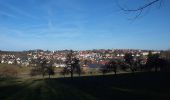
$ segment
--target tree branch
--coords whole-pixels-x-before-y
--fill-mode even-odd
[[[156,3],[157,2],[162,1],[160,0],[155,0],[153,1],[148,3],[142,6],[135,9],[126,9],[120,6],[118,6],[122,9],[120,10],[132,12],[141,11],[146,8]]]
[[[133,9],[129,9],[125,7],[122,7],[118,2],[117,0],[116,2],[117,4],[120,9],[125,12],[131,12],[129,13],[134,12],[136,14],[134,18],[132,19],[136,19],[141,16],[144,11],[145,10],[149,8],[155,4],[159,2],[160,2],[159,7],[161,6],[162,0],[153,0],[143,5]]]

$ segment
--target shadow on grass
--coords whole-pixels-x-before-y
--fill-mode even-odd
[[[19,80],[15,80],[12,82],[7,82],[3,80],[0,80],[0,82],[6,82],[6,84],[0,84],[0,100],[33,100],[110,100],[114,99],[121,100],[153,100],[151,99],[158,100],[170,100],[170,73],[136,73],[135,75],[129,74],[123,74],[115,76],[114,75],[100,76],[92,76],[80,77],[76,77],[72,80],[69,78],[46,79],[39,79]]]

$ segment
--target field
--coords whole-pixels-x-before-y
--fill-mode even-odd
[[[7,79],[9,80],[1,79],[0,82],[0,100],[170,100],[170,73],[157,73],[151,72],[153,73],[146,73],[124,74],[116,75],[96,76],[92,76],[76,77],[72,80],[69,78],[56,78],[48,79],[34,78],[26,79],[22,78],[18,79]]]

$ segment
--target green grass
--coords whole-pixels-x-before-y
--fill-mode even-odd
[[[115,76],[116,75],[98,76],[91,76],[77,77],[72,80],[69,78],[62,78],[42,79],[31,78],[29,79],[22,79],[4,80],[0,80],[0,100],[170,100],[170,77],[169,79],[170,74],[168,73],[136,73],[135,75],[129,74],[122,74]]]

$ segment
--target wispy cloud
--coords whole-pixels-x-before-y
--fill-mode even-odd
[[[16,15],[21,15],[22,16],[33,19],[37,19],[39,18],[27,12],[22,10],[23,9],[20,9],[17,7],[11,4],[3,2],[0,2],[0,5],[4,5],[2,6],[5,7],[5,8],[10,10],[11,12],[8,12],[6,11],[7,12],[3,11],[5,12],[0,11],[0,13],[2,13],[10,17],[16,17]],[[17,14],[15,15],[11,13],[12,12],[15,13]]]
[[[0,30],[1,36],[2,34],[5,35],[7,37],[11,37],[12,35],[16,36],[13,38],[26,38],[35,39],[39,38],[42,39],[46,38],[50,39],[49,38],[53,39],[56,38],[56,39],[61,38],[75,38],[81,36],[81,33],[75,29],[73,28],[67,29],[69,28],[62,28],[50,30],[49,29],[48,27],[34,27],[36,28],[31,27],[31,29],[27,28],[23,29],[17,29],[1,27]]]
[[[5,17],[16,18],[16,16],[10,13],[6,12],[0,11],[0,16],[4,17],[3,16]]]
[[[53,18],[53,13],[50,7],[48,7],[47,10],[47,14],[48,26],[49,30],[53,30],[54,24],[53,26],[52,16]]]

